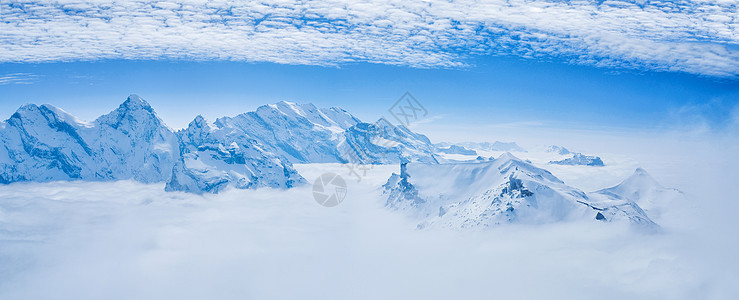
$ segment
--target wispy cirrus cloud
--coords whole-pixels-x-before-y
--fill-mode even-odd
[[[575,1],[511,0],[476,1],[468,0],[444,1],[368,1],[331,0],[327,1],[256,1],[237,3],[230,1],[16,1],[0,4],[0,62],[29,62],[106,59],[159,59],[226,60],[290,64],[335,65],[354,62],[367,62],[427,68],[465,66],[470,55],[503,54],[542,59],[558,59],[580,64],[666,71],[677,71],[703,75],[736,78],[739,74],[739,15],[736,2],[720,0],[678,1]]]
[[[31,84],[35,82],[39,77],[38,75],[30,73],[8,73],[6,74],[0,74],[0,85],[19,84]]]

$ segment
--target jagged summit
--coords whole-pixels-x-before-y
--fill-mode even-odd
[[[121,105],[121,107],[130,108],[151,108],[150,104],[145,100],[139,96],[135,94],[130,94],[127,98]]]
[[[25,104],[24,104],[19,107],[14,114],[24,114],[30,112],[34,112],[39,110],[39,106],[35,104],[29,103]]]
[[[118,108],[98,118],[95,122],[100,125],[106,125],[117,129],[123,127],[125,132],[157,127],[166,127],[171,131],[158,116],[152,107],[142,98],[132,93]]]
[[[155,111],[147,101],[137,95],[133,94],[128,96],[126,100],[122,103],[114,110],[108,114],[127,114],[134,113],[139,111],[143,111],[153,115],[156,115]]]
[[[210,124],[203,116],[199,114],[188,124],[188,128],[203,128],[209,126]]]

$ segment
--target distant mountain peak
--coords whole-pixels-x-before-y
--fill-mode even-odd
[[[297,103],[284,100],[281,100],[274,104],[279,105],[291,106],[295,106],[299,105]]]
[[[507,161],[522,161],[517,157],[513,155],[513,154],[509,152],[506,152],[502,154],[495,160],[498,160],[502,162]]]
[[[645,169],[638,167],[640,168],[636,168],[633,174],[621,183],[620,182],[619,186],[632,185],[638,183],[642,188],[647,187],[652,187],[661,188],[661,186]]]
[[[551,145],[546,148],[546,152],[549,152],[556,153],[561,155],[565,155],[573,153],[572,152],[566,148],[561,146],[553,145]]]

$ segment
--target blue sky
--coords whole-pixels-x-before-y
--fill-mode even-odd
[[[606,126],[632,128],[643,127],[652,129],[671,128],[702,118],[716,128],[728,121],[739,97],[739,83],[735,81],[670,72],[649,72],[545,62],[513,57],[479,57],[474,66],[461,69],[425,69],[364,63],[349,64],[340,67],[300,66],[264,63],[148,61],[113,61],[0,65],[4,72],[34,74],[21,84],[0,84],[1,108],[4,119],[24,103],[51,103],[85,119],[90,120],[115,108],[128,94],[136,93],[148,100],[172,127],[183,127],[199,113],[210,119],[252,110],[260,105],[280,101],[311,102],[321,106],[342,106],[368,122],[387,114],[387,109],[406,91],[411,92],[429,111],[436,123],[488,124],[519,122],[551,122],[566,126]]]
[[[342,106],[368,122],[388,113],[386,109],[407,90],[427,107],[431,116],[425,122],[464,125],[514,123],[579,128],[617,128],[659,130],[679,130],[696,127],[718,130],[737,123],[739,95],[739,36],[736,25],[736,5],[720,1],[635,2],[631,1],[567,2],[527,1],[432,1],[400,3],[373,1],[367,3],[335,0],[327,1],[269,3],[256,1],[234,5],[228,2],[166,1],[133,1],[122,3],[99,1],[16,1],[0,5],[0,117],[6,118],[23,103],[51,103],[88,121],[113,109],[133,92],[148,100],[171,127],[183,127],[198,113],[210,119],[252,110],[257,106],[282,100],[312,102],[320,106]]]

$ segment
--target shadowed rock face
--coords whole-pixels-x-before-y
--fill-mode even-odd
[[[0,127],[0,139],[4,148],[0,152],[0,167],[3,171],[0,181],[6,183],[21,181],[90,180],[109,180],[132,179],[144,182],[157,182],[167,180],[174,162],[179,158],[178,140],[175,134],[161,122],[152,109],[144,100],[132,94],[120,107],[90,123],[83,123],[62,110],[49,105],[24,105]]]

